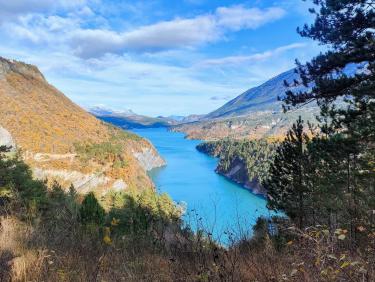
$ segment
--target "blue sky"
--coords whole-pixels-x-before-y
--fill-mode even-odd
[[[117,110],[131,109],[137,113],[155,116],[160,115],[183,115],[208,113],[250,88],[258,85],[270,78],[293,67],[295,58],[305,61],[317,54],[321,48],[313,42],[302,38],[296,33],[296,27],[313,21],[307,10],[311,4],[298,0],[211,1],[207,0],[147,0],[141,1],[85,0],[0,0],[0,35],[1,39],[0,56],[20,60],[37,65],[49,81],[75,102],[86,108],[100,105]]]

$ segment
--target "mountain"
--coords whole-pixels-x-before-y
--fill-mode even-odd
[[[79,192],[83,193],[92,190],[105,194],[110,188],[117,190],[132,189],[136,190],[153,188],[153,184],[147,174],[147,170],[155,166],[162,166],[164,162],[157,153],[152,144],[136,135],[123,131],[96,118],[75,104],[53,86],[48,83],[41,72],[34,66],[0,57],[0,141],[4,144],[11,144],[19,149],[24,160],[31,166],[36,177],[60,181],[65,187],[73,183]]]
[[[161,117],[150,117],[142,115],[139,115],[130,110],[124,111],[115,111],[110,109],[99,107],[95,107],[93,108],[89,108],[88,111],[98,118],[104,121],[115,125],[125,129],[140,128],[165,127],[169,127],[178,124],[178,122],[171,118]]]
[[[299,75],[295,73],[295,69],[291,69],[269,80],[260,86],[252,88],[227,103],[218,109],[208,114],[203,118],[207,119],[232,117],[249,115],[256,112],[263,112],[268,111],[275,112],[279,112],[281,109],[282,102],[277,99],[278,96],[283,97],[288,89],[293,89],[294,91],[303,90],[303,86],[286,88],[283,81],[287,81],[290,85],[295,80],[299,80]],[[347,76],[351,77],[358,73],[363,72],[367,65],[365,62],[360,64],[348,64],[343,71]],[[313,104],[307,107],[313,108],[317,106]]]
[[[201,119],[205,117],[205,115],[191,115],[185,116],[173,115],[165,117],[163,116],[152,117],[141,115],[135,113],[131,110],[120,111],[116,111],[105,107],[97,106],[88,109],[89,112],[98,118],[104,121],[115,125],[125,129],[142,128],[147,128],[168,127],[175,126],[181,124],[199,121]]]
[[[177,122],[180,122],[184,120],[185,116],[175,115],[171,115],[166,118],[168,118]],[[163,116],[158,116],[161,118],[163,118]]]
[[[116,115],[129,116],[136,115],[132,110],[128,109],[129,110],[116,111],[109,108],[104,107],[100,106],[94,106],[96,107],[92,107],[88,108],[88,111],[96,116]]]
[[[278,96],[283,96],[287,89],[284,84],[284,81],[293,82],[294,79],[299,79],[293,68],[269,80],[260,86],[252,88],[227,103],[218,109],[200,118],[198,121],[180,125],[174,127],[173,130],[187,133],[188,137],[193,139],[214,140],[229,137],[239,139],[244,138],[257,139],[265,137],[279,137],[283,135],[294,121],[300,116],[307,120],[315,120],[315,116],[319,110],[316,105],[310,105],[300,109],[286,113],[282,113],[282,102],[278,100]]]
[[[167,118],[174,120],[178,123],[180,124],[194,122],[198,121],[203,118],[205,117],[205,115],[201,115],[193,114],[192,115],[184,116],[170,116]]]
[[[276,98],[279,96],[283,96],[287,89],[284,84],[284,81],[293,82],[294,80],[299,78],[298,74],[292,69],[277,76],[269,80],[260,86],[252,88],[227,103],[218,109],[205,116],[206,119],[240,116],[248,115],[252,113],[266,111],[277,112],[281,110],[281,102]]]
[[[200,120],[205,117],[205,115],[201,115],[193,114],[191,115],[187,115],[189,116],[184,117],[180,123],[185,123],[196,122]]]

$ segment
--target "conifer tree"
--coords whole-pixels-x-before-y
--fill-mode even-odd
[[[310,26],[306,25],[301,29],[297,29],[301,36],[311,38],[328,47],[328,51],[322,53],[303,66],[299,61],[297,71],[302,79],[294,83],[312,87],[299,91],[288,91],[284,99],[286,110],[296,106],[300,106],[313,101],[317,101],[321,108],[323,116],[328,117],[332,120],[329,128],[323,128],[327,131],[338,129],[350,129],[348,134],[353,133],[351,124],[355,124],[357,136],[361,139],[374,138],[375,126],[375,31],[375,1],[369,0],[312,0],[317,7],[309,10],[316,16],[315,22]],[[337,106],[333,102],[338,101],[339,97],[341,105]]]
[[[309,170],[308,163],[308,156],[306,152],[306,146],[309,142],[309,138],[304,131],[303,121],[300,117],[289,131],[285,140],[280,145],[277,150],[275,158],[269,172],[270,177],[263,183],[268,192],[268,208],[275,210],[284,211],[292,220],[296,220],[299,226],[302,227],[306,216],[306,210],[310,188],[307,175]]]
[[[81,222],[85,224],[95,224],[99,225],[99,226],[103,224],[105,219],[105,212],[97,200],[93,192],[89,192],[85,197],[83,201],[81,206],[80,211]]]
[[[340,224],[355,230],[355,226],[363,223],[370,224],[367,214],[371,213],[374,208],[374,203],[371,199],[374,194],[375,170],[375,76],[375,0],[312,0],[316,7],[310,10],[316,17],[315,21],[311,26],[306,25],[298,31],[301,36],[311,38],[326,46],[328,51],[322,53],[306,64],[297,63],[297,72],[301,79],[294,82],[294,86],[305,86],[305,88],[298,87],[288,91],[283,99],[285,111],[313,102],[317,102],[321,109],[321,116],[317,119],[322,122],[320,126],[324,135],[314,139],[310,144],[308,149],[311,163],[314,167],[311,171],[314,190],[314,202],[316,209],[320,214],[319,218],[328,219],[328,226],[334,226]]]

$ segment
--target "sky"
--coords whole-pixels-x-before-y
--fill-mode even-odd
[[[120,111],[130,109],[139,114],[154,116],[204,114],[216,109],[228,101],[250,88],[257,86],[276,75],[293,68],[296,57],[303,62],[310,59],[320,51],[320,47],[314,42],[298,35],[295,28],[313,20],[307,11],[311,4],[300,0],[260,0],[246,1],[224,0],[132,0],[0,0],[0,56],[37,65],[48,81],[75,102],[85,108],[100,106]]]

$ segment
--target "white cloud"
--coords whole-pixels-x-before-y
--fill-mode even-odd
[[[72,33],[70,40],[71,46],[75,49],[77,54],[83,57],[93,57],[100,56],[106,53],[120,53],[127,50],[134,51],[149,51],[171,49],[192,46],[217,40],[219,35],[214,22],[209,15],[192,19],[177,19],[173,21],[168,21],[162,22],[152,25],[141,27],[128,32],[120,33],[108,30],[92,29],[80,29]]]
[[[21,60],[38,65],[51,83],[60,89],[74,101],[88,107],[97,104],[103,104],[121,109],[131,108],[138,113],[156,115],[206,113],[222,105],[226,99],[232,97],[280,72],[293,67],[293,59],[306,51],[297,44],[289,45],[272,50],[246,56],[234,56],[215,59],[211,59],[205,50],[199,49],[200,46],[226,39],[226,34],[243,29],[255,29],[282,16],[283,12],[277,8],[265,9],[248,9],[242,6],[220,8],[194,16],[154,22],[150,24],[144,24],[143,18],[137,13],[134,21],[134,11],[127,11],[131,18],[111,18],[118,4],[117,2],[109,7],[97,4],[100,0],[75,1],[49,0],[6,0],[13,5],[5,9],[4,0],[0,0],[0,16],[6,13],[15,19],[0,24],[0,35],[3,39],[0,50],[2,56]],[[150,10],[139,9],[143,14]],[[284,51],[298,49],[295,53]],[[153,20],[153,13],[146,21]],[[158,19],[166,17],[158,15]],[[123,16],[120,12],[116,17]]]
[[[32,50],[20,48],[7,48],[2,44],[0,52],[3,56],[20,60],[37,65],[45,75],[50,83],[59,89],[74,101],[82,106],[89,107],[96,104],[104,104],[112,108],[123,109],[131,109],[140,114],[153,115],[189,114],[194,113],[207,113],[221,106],[228,99],[237,95],[294,66],[293,58],[298,57],[282,51],[293,47],[285,46],[274,50],[280,50],[277,56],[270,57],[241,67],[230,65],[225,70],[212,65],[211,69],[191,67],[194,62],[201,60],[202,54],[198,55],[192,51],[173,54],[169,53],[165,56],[175,56],[175,62],[168,64],[156,59],[157,54],[148,55],[106,55],[100,58],[83,59],[63,51],[59,50],[54,51],[36,48]],[[177,64],[181,56],[189,63],[182,65]],[[304,52],[306,48],[296,48],[297,53]],[[297,55],[303,61],[303,56]]]
[[[215,59],[210,59],[201,61],[198,65],[199,66],[207,67],[212,66],[232,65],[236,65],[245,63],[249,63],[262,61],[270,58],[286,51],[302,48],[307,45],[303,43],[295,43],[288,45],[284,46],[271,50],[246,56],[231,56]]]
[[[75,54],[84,58],[99,57],[108,53],[121,54],[128,52],[158,51],[185,48],[191,48],[221,40],[227,32],[243,29],[255,29],[267,23],[278,19],[283,16],[284,12],[281,8],[271,8],[263,10],[255,8],[247,9],[242,6],[226,7],[219,8],[212,14],[205,14],[190,18],[178,18],[168,21],[163,21],[153,24],[137,27],[121,32],[106,28],[86,28],[85,19],[95,13],[88,7],[84,5],[86,0],[76,0],[71,2],[66,0],[55,1],[50,0],[30,1],[40,3],[36,6],[28,5],[22,7],[23,0],[15,0],[15,4],[10,5],[4,10],[19,12],[18,21],[5,24],[5,30],[19,38],[28,40],[35,44],[40,43],[52,45],[61,44],[69,46],[74,50]],[[76,11],[65,16],[57,16],[37,14],[40,9],[50,9],[58,7],[74,7],[81,7]]]
[[[213,96],[209,99],[211,100],[216,101],[224,100],[222,101],[227,101],[231,99],[232,97],[228,95],[224,96]]]
[[[259,27],[269,22],[271,22],[281,18],[287,13],[281,8],[274,7],[263,10],[255,8],[248,9],[242,6],[234,6],[232,7],[219,7],[216,12],[217,22],[218,25],[236,31],[243,29],[254,29]]]
[[[190,19],[183,19],[179,18],[169,21],[165,21],[150,25],[136,28],[133,30],[121,33],[108,30],[102,30],[98,29],[94,30],[81,29],[74,32],[70,43],[75,47],[78,55],[85,57],[93,57],[100,56],[106,53],[120,53],[126,51],[158,51],[168,49],[192,47],[217,41],[228,31],[237,31],[241,29],[255,29],[267,23],[281,18],[286,12],[280,8],[271,8],[263,10],[255,8],[251,9],[247,9],[241,6],[225,7],[218,8],[214,14],[201,15]]]

